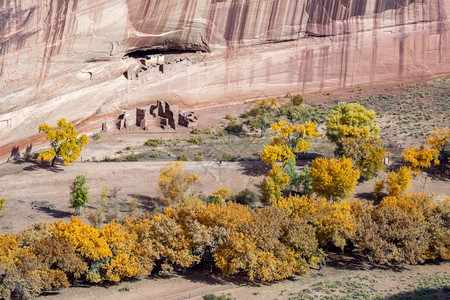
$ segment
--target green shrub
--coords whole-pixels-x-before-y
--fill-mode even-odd
[[[199,134],[202,132],[197,128],[191,128],[193,129],[189,132],[192,134]]]
[[[92,136],[93,141],[94,140],[97,140],[101,138],[100,134],[98,132],[96,133]]]
[[[157,158],[160,157],[161,153],[157,151],[152,152],[149,156],[149,157],[153,158]]]
[[[137,156],[133,153],[134,154],[131,154],[125,157],[125,161],[127,161],[131,162],[138,161],[138,160]]]
[[[256,203],[260,200],[260,196],[257,192],[250,190],[247,188],[245,189],[240,191],[235,195],[231,197],[231,200],[237,203],[245,205],[252,205]]]
[[[178,155],[177,158],[178,161],[187,161],[188,159],[186,155],[182,154],[180,155]]]
[[[232,161],[234,158],[232,156],[226,153],[223,154],[216,159],[219,161],[225,161],[223,162]]]
[[[301,106],[303,104],[304,100],[302,96],[300,95],[294,95],[296,96],[292,96],[290,100],[292,105],[297,106]]]
[[[128,151],[132,149],[131,148],[130,146],[127,146],[124,150]]]
[[[72,184],[70,193],[72,197],[71,203],[73,208],[76,210],[76,214],[79,215],[81,212],[81,208],[85,208],[89,199],[89,191],[88,193],[89,188],[85,186],[86,182],[86,177],[83,175],[77,175]]]
[[[209,197],[206,201],[207,204],[209,204],[222,205],[222,200],[218,197]]]
[[[194,157],[194,161],[203,161],[203,156],[201,152],[197,153]]]
[[[213,130],[211,128],[207,128],[204,130],[204,134],[211,135],[209,134],[213,134]]]
[[[219,130],[216,134],[216,136],[221,137],[225,136],[227,132],[223,129]]]
[[[226,114],[224,118],[230,121],[231,121],[235,120],[235,116],[234,118],[231,114]]]
[[[101,159],[101,162],[120,162],[120,159],[118,158],[113,158],[106,156],[105,157],[102,161]]]
[[[202,140],[200,139],[202,138],[196,137],[191,137],[186,141],[189,143],[195,144],[198,145],[200,144]]]
[[[164,143],[164,140],[161,138],[157,139],[149,139],[143,144],[146,146],[152,147],[156,147]]]
[[[225,295],[217,296],[213,294],[208,294],[204,296],[203,295],[203,300],[231,300],[233,299]]]
[[[225,130],[230,134],[238,135],[243,132],[243,124],[235,120],[232,120],[225,128]]]

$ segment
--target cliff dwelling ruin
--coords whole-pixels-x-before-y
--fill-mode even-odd
[[[151,132],[172,131],[176,131],[179,126],[189,128],[198,126],[198,119],[194,112],[181,112],[177,105],[171,105],[167,102],[158,100],[155,105],[151,105],[144,107],[136,108],[135,110],[125,111],[115,119],[111,121],[102,124],[102,131],[107,131],[111,129],[120,131],[131,130],[142,130]]]

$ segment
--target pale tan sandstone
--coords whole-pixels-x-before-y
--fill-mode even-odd
[[[293,92],[306,92],[450,73],[449,25],[450,0],[185,0],[1,0],[0,5],[0,151],[6,152],[20,140],[37,134],[37,125],[43,122],[54,123],[62,117],[79,124],[84,121],[85,129],[101,128],[102,118],[97,116],[115,113],[160,99],[184,107],[201,106]],[[207,51],[200,54],[194,53],[167,55],[163,67],[151,67],[143,71],[141,62],[134,58],[124,58],[125,54],[144,49],[167,50],[171,49]],[[131,70],[139,71],[137,80],[127,80],[123,74]]]

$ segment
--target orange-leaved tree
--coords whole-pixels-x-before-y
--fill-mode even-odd
[[[52,166],[54,166],[56,160],[60,155],[64,161],[64,165],[75,162],[78,158],[84,146],[88,144],[88,137],[84,134],[78,137],[78,133],[75,127],[72,123],[69,123],[63,118],[58,121],[57,128],[52,127],[45,123],[39,126],[39,132],[45,132],[47,139],[50,143],[51,148],[41,153],[38,157],[38,161],[51,161]]]

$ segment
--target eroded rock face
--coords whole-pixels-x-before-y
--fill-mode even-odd
[[[209,105],[215,103],[295,92],[306,92],[446,73],[450,72],[450,51],[449,28],[450,0],[57,0],[0,0],[0,148],[8,152],[16,141],[37,134],[37,125],[44,122],[53,123],[61,117],[79,123],[97,115],[108,114],[157,99],[167,100],[180,106]],[[139,59],[123,56],[136,50],[206,50],[188,59],[167,58],[158,68],[144,67]],[[136,80],[128,80],[123,74],[132,74],[140,72]]]

